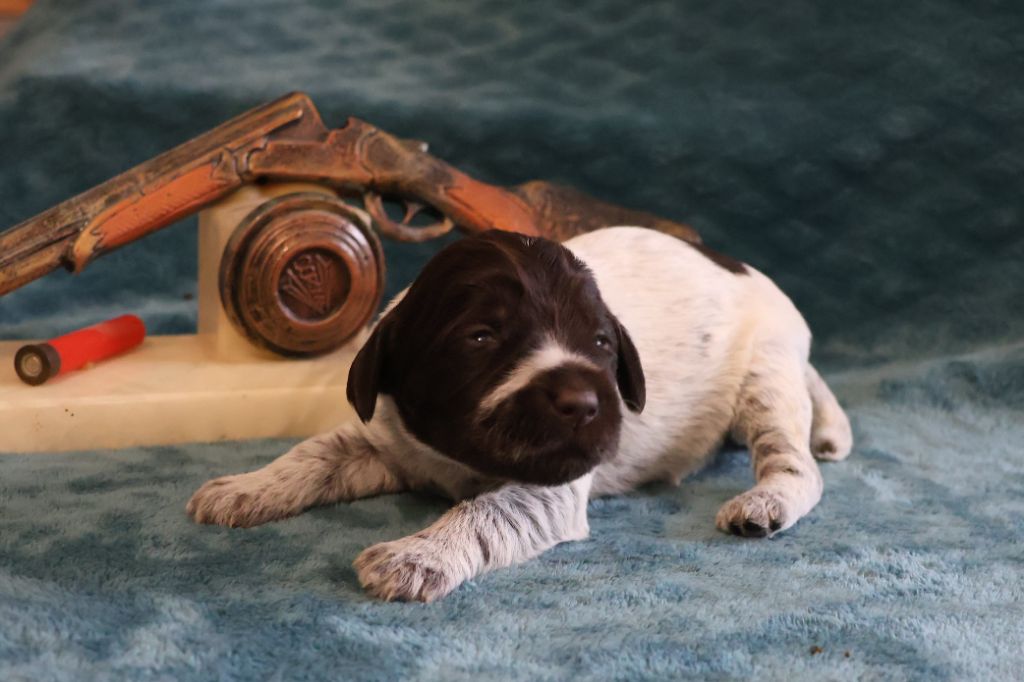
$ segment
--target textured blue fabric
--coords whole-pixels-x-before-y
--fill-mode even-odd
[[[1024,665],[1024,230],[1024,81],[1020,77],[1024,6],[1014,2],[796,0],[757,8],[739,0],[595,1],[580,9],[540,1],[217,0],[41,0],[0,47],[0,227],[20,221],[248,108],[295,88],[310,91],[329,125],[355,114],[397,134],[431,141],[434,152],[477,177],[505,184],[543,177],[694,224],[711,244],[773,276],[804,312],[816,334],[816,357],[853,417],[857,447],[848,462],[823,466],[827,490],[820,506],[790,531],[771,541],[745,541],[713,530],[716,507],[752,483],[744,452],[730,452],[678,489],[657,487],[590,504],[592,539],[559,547],[534,562],[478,578],[435,606],[379,604],[362,596],[350,565],[360,548],[417,531],[445,509],[441,501],[403,494],[320,510],[248,532],[193,526],[182,511],[190,492],[208,477],[262,465],[290,444],[270,441],[39,456],[0,455],[0,679],[613,679],[1014,679]],[[95,262],[82,276],[53,275],[0,299],[0,338],[48,336],[126,311],[140,312],[154,332],[182,332],[194,327],[195,225],[187,221]],[[404,285],[438,245],[387,245],[390,292]]]

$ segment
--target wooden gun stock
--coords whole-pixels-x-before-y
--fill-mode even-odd
[[[644,213],[601,202],[572,189],[537,181],[505,189],[478,181],[427,153],[425,144],[397,138],[353,117],[342,128],[328,131],[308,95],[293,93],[235,118],[199,136],[0,234],[0,296],[24,285],[62,266],[77,273],[97,257],[184,218],[247,183],[263,181],[312,181],[331,186],[344,196],[360,199],[381,233],[405,241],[419,241],[442,235],[456,226],[471,232],[498,228],[563,240],[581,232],[616,224],[643,225],[699,244],[699,236],[687,226]],[[384,199],[402,201],[406,214],[398,221],[385,211]],[[425,209],[441,218],[433,225],[415,228],[412,221]]]

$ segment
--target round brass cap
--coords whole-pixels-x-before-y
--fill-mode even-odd
[[[241,221],[226,246],[220,265],[220,296],[231,323],[255,343],[285,356],[312,356],[335,350],[370,322],[379,305],[383,290],[385,271],[382,245],[361,212],[338,198],[312,192],[285,195],[262,204]]]

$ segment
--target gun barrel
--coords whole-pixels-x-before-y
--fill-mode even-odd
[[[267,136],[287,130],[282,136],[300,139],[318,139],[326,136],[327,131],[308,96],[294,93],[245,113],[197,137],[127,171],[0,234],[0,295],[10,292],[62,266],[78,272],[96,257],[168,225],[226,194],[243,183],[241,166],[250,151],[265,144]]]
[[[81,228],[80,221],[61,221],[58,206],[30,220],[22,223],[0,234],[0,296],[20,287],[50,272],[60,266],[71,243]]]

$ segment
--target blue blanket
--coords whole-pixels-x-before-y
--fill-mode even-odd
[[[547,2],[441,1],[42,0],[0,45],[0,228],[20,221],[260,102],[297,88],[310,92],[330,126],[354,114],[399,135],[429,140],[435,153],[481,179],[507,184],[543,177],[695,225],[710,244],[767,272],[792,296],[816,333],[815,358],[854,420],[856,450],[847,462],[823,466],[826,488],[822,503],[793,529],[771,541],[743,541],[714,531],[714,511],[753,479],[745,452],[727,450],[710,469],[674,488],[656,487],[591,503],[591,539],[557,548],[531,563],[482,576],[435,605],[380,604],[364,597],[350,563],[368,544],[417,531],[443,512],[443,502],[414,495],[391,496],[313,511],[293,520],[245,531],[194,526],[182,512],[190,492],[210,476],[260,467],[291,443],[268,441],[0,458],[0,679],[701,679],[1011,679],[1024,669],[1024,413],[1024,81],[1020,77],[1024,6],[1011,2],[799,0],[756,7],[738,0],[597,1],[578,9]],[[189,220],[99,260],[78,277],[57,273],[0,299],[0,338],[46,337],[126,311],[140,312],[153,332],[187,332],[195,327],[195,229]],[[438,245],[387,245],[390,293],[405,285]]]

